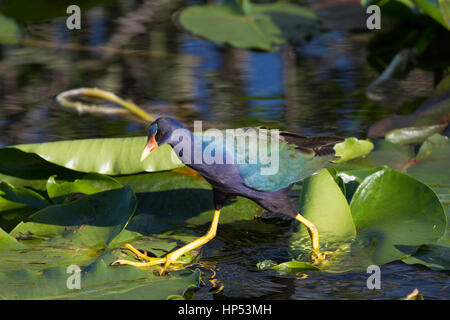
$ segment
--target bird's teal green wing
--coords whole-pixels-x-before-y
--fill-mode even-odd
[[[254,148],[252,152],[250,144],[240,145],[236,144],[235,151],[236,158],[242,162],[236,164],[246,186],[261,191],[275,191],[286,187],[309,176],[330,164],[330,160],[336,157],[332,147],[336,143],[343,141],[343,139],[336,137],[305,137],[286,132],[281,132],[277,140],[272,139],[270,135],[257,139],[258,148],[257,163],[249,163],[249,158],[254,158]],[[267,144],[267,152],[259,152],[260,147]]]

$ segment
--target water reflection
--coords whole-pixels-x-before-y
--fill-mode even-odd
[[[64,90],[88,86],[111,90],[118,94],[131,99],[157,113],[171,115],[190,123],[194,118],[208,121],[208,126],[227,127],[266,125],[303,133],[331,133],[344,135],[365,136],[368,125],[386,113],[365,98],[363,89],[371,81],[371,72],[362,56],[361,36],[357,41],[345,34],[337,32],[326,33],[294,47],[285,46],[280,52],[272,53],[255,52],[229,48],[194,38],[178,30],[171,22],[171,12],[184,4],[174,2],[162,3],[117,1],[111,4],[87,10],[83,15],[81,30],[67,30],[64,18],[56,18],[50,21],[30,24],[24,31],[22,45],[1,47],[0,130],[5,133],[0,139],[0,145],[76,138],[122,136],[129,134],[144,134],[144,127],[136,125],[129,126],[126,120],[114,117],[100,119],[93,116],[79,116],[60,109],[54,101],[55,95]],[[43,109],[44,118],[34,119],[32,109]],[[47,128],[41,137],[36,131],[36,123]]]

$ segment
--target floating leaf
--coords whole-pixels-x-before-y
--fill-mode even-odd
[[[148,171],[159,171],[168,170],[184,166],[172,149],[169,145],[164,145],[154,151],[144,162],[139,162],[147,137],[132,137],[128,138],[87,139],[20,145],[0,149],[0,172],[21,177],[29,173],[33,179],[33,170],[39,171],[38,167],[43,166],[48,173],[46,179],[50,176],[55,174],[59,177],[64,178],[71,175],[77,178],[81,176],[72,171],[91,172],[113,175],[133,174]],[[43,159],[52,164],[56,164],[59,168],[44,163]],[[20,150],[29,154],[21,154]],[[37,177],[42,178],[42,173]],[[15,157],[19,157],[19,163]]]
[[[356,138],[346,138],[345,141],[335,145],[334,148],[336,155],[341,158],[334,162],[339,163],[348,161],[365,155],[369,153],[374,147],[373,143],[368,140],[360,140]]]
[[[46,161],[38,155],[21,151],[21,150],[10,147],[3,148],[0,148],[0,169],[1,177],[5,181],[15,180],[13,183],[17,181],[26,186],[33,186],[34,181],[38,181],[47,180],[51,175],[56,175],[61,179],[74,179],[83,176],[83,174]],[[68,150],[57,150],[56,153],[60,152],[65,152]]]
[[[394,144],[384,140],[380,140],[375,142],[375,149],[365,157],[339,164],[336,168],[339,171],[373,168],[383,166],[387,166],[399,170],[404,170],[410,161],[414,159],[414,151],[412,146]]]
[[[176,20],[181,27],[198,36],[220,44],[229,44],[238,48],[246,48],[266,50],[270,51],[278,49],[279,45],[291,38],[297,38],[314,30],[317,21],[313,12],[296,5],[284,3],[262,4],[253,4],[249,1],[244,0],[243,6],[239,7],[231,3],[216,5],[194,5],[183,9],[176,16]]]
[[[5,44],[15,44],[18,42],[19,34],[19,29],[15,22],[11,19],[6,17],[2,14],[0,12],[0,43]]]
[[[337,176],[341,178],[345,186],[345,195],[348,202],[350,202],[356,190],[361,182],[368,176],[376,172],[385,168],[386,167],[377,167],[373,168],[365,169],[347,170],[337,171]]]
[[[112,267],[106,262],[111,256],[110,252],[106,252],[90,265],[82,268],[80,275],[80,289],[70,289],[67,284],[75,273],[67,273],[67,266],[48,268],[38,271],[24,269],[12,272],[0,273],[0,298],[5,299],[75,299],[79,300],[90,299],[165,299],[174,294],[183,295],[188,288],[200,286],[200,270],[193,271],[187,270],[171,272],[171,276],[161,277],[151,272],[128,266]]]
[[[33,208],[39,209],[44,208],[50,204],[43,196],[36,192],[30,189],[26,188],[16,188],[8,183],[4,182],[0,182],[0,197],[10,201],[27,205]]]
[[[15,229],[11,231],[11,235],[16,238],[30,237],[31,238],[51,238],[54,244],[63,245],[71,247],[77,246],[98,249],[106,246],[123,230],[133,214],[136,207],[136,202],[135,195],[128,186],[124,188],[107,191],[87,196],[70,203],[50,206],[35,213],[32,217],[32,222],[21,223]]]
[[[82,179],[78,179],[73,182],[68,182],[64,181],[58,184],[55,180],[55,176],[50,177],[47,182],[47,192],[50,198],[54,199],[54,201],[57,197],[60,201],[66,195],[79,193],[84,194],[92,194],[107,190],[117,189],[122,187],[122,185],[114,179],[110,177],[104,175],[93,173],[85,175]]]
[[[349,206],[345,197],[329,172],[325,168],[308,179],[304,180],[303,185],[302,195],[300,199],[299,208],[301,214],[307,219],[315,224],[318,229],[320,237],[320,241],[339,241],[346,240],[355,236],[356,232]],[[306,228],[302,226],[299,236],[304,237],[308,235]]]
[[[282,273],[292,273],[310,270],[314,270],[319,271],[321,270],[317,267],[309,263],[298,261],[292,260],[294,261],[290,261],[279,264],[272,267],[270,268],[272,269]]]
[[[406,172],[420,180],[427,183],[438,184],[445,184],[450,185],[449,158],[450,160],[450,141],[447,137],[436,134],[425,141],[418,152],[414,162],[409,166],[407,168]]]
[[[420,264],[424,265],[433,270],[450,270],[450,241],[447,240],[446,242],[440,241],[436,244],[424,245],[419,248],[413,255],[402,260],[404,262],[408,264]]]
[[[435,193],[427,186],[411,177],[391,169],[384,169],[369,176],[361,183],[353,197],[350,206],[354,222],[358,232],[358,237],[364,239],[373,245],[373,250],[371,258],[375,264],[381,265],[412,254],[423,244],[436,242],[444,233],[447,226],[447,220],[443,209]]]
[[[8,250],[23,249],[27,247],[16,240],[16,239],[11,236],[2,229],[0,227],[0,251],[6,251]]]
[[[447,127],[447,123],[442,125],[437,125],[414,127],[407,127],[393,130],[386,134],[385,139],[390,142],[398,144],[414,144],[421,143],[434,134],[443,132],[442,131]]]
[[[212,188],[203,178],[193,171],[182,173],[172,171],[170,172],[161,172],[119,177],[116,178],[121,184],[131,186],[137,195],[138,203],[136,214],[140,215],[151,216],[146,218],[153,222],[152,224],[148,223],[145,227],[149,233],[158,233],[177,226],[210,224],[214,210]],[[227,201],[222,211],[220,219],[220,224],[232,223],[241,220],[253,220],[255,216],[261,215],[264,210],[251,200],[240,197]],[[132,223],[133,226],[138,227],[141,231],[145,226]]]

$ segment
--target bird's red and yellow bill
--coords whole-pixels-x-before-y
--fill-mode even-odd
[[[150,153],[158,147],[158,145],[155,139],[155,135],[153,135],[148,138],[148,139],[140,160],[141,162],[145,160],[150,154]]]

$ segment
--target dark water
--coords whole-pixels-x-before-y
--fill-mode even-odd
[[[65,17],[30,23],[21,29],[23,41],[18,45],[0,46],[0,146],[16,144],[84,138],[117,137],[146,134],[146,124],[115,116],[80,115],[60,107],[54,97],[62,91],[82,87],[96,87],[113,92],[140,105],[153,114],[174,116],[190,127],[194,120],[204,120],[204,127],[234,128],[242,126],[265,125],[304,134],[334,134],[344,136],[365,137],[370,124],[401,108],[402,103],[429,94],[432,88],[432,75],[420,70],[414,70],[410,77],[392,91],[396,93],[387,100],[375,102],[366,98],[365,89],[377,74],[366,62],[366,47],[371,35],[367,32],[348,33],[348,29],[361,29],[362,11],[357,0],[350,11],[343,9],[347,16],[336,18],[327,9],[327,1],[308,1],[333,27],[308,41],[285,47],[277,53],[256,52],[223,47],[194,38],[178,30],[171,21],[171,13],[185,5],[185,1],[123,1],[109,2],[82,13],[82,30],[69,31],[65,25]],[[221,236],[220,229],[217,239],[204,247],[203,259],[215,267],[217,282],[225,287],[215,294],[210,283],[198,291],[199,299],[254,298],[283,299],[377,299],[382,298],[397,299],[405,296],[417,287],[427,299],[447,299],[450,295],[450,282],[447,274],[400,263],[392,263],[382,267],[382,290],[367,290],[366,283],[368,274],[361,272],[330,274],[311,271],[302,279],[297,275],[279,275],[273,271],[257,271],[256,263],[265,259],[288,261],[285,229],[281,228],[273,234],[269,235],[240,230],[242,241],[236,242]],[[356,26],[346,26],[356,20]],[[26,19],[26,4],[23,10]]]

